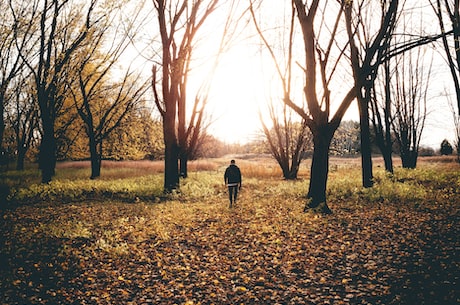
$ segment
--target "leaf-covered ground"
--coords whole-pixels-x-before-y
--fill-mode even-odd
[[[175,200],[164,203],[128,203],[108,201],[88,201],[76,203],[51,202],[10,208],[1,211],[0,262],[0,304],[456,304],[460,303],[459,286],[459,178],[454,175],[444,186],[426,181],[418,186],[424,188],[426,200],[415,202],[390,201],[384,198],[371,202],[363,195],[336,197],[329,203],[335,214],[324,216],[302,212],[302,198],[269,191],[285,181],[273,181],[261,184],[246,184],[236,207],[229,210],[224,191],[216,186],[215,196],[202,201]]]

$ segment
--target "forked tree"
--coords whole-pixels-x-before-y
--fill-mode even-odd
[[[316,0],[305,2],[301,0],[292,0],[293,7],[292,14],[296,14],[303,40],[302,48],[303,56],[302,68],[305,82],[304,86],[305,108],[290,97],[284,98],[284,102],[298,113],[305,121],[312,133],[314,145],[309,186],[305,211],[318,208],[325,213],[332,213],[326,202],[326,192],[329,164],[329,152],[332,139],[347,109],[355,98],[363,99],[362,92],[369,85],[368,81],[375,79],[375,70],[380,63],[378,56],[387,36],[391,36],[394,19],[398,6],[398,1],[392,1],[389,6],[382,7],[381,14],[381,23],[374,32],[373,39],[367,47],[363,49],[357,47],[356,40],[360,31],[358,14],[363,13],[360,9],[364,2],[360,1],[322,1]],[[344,71],[339,69],[347,64],[350,68],[347,73],[354,75],[352,82],[343,82],[343,75]],[[339,101],[336,111],[332,113],[332,100]],[[333,90],[338,91],[338,83],[342,92],[332,95]],[[349,35],[344,37],[338,34],[345,32]]]
[[[63,90],[62,78],[64,70],[75,52],[84,42],[93,25],[92,15],[96,7],[97,0],[92,0],[85,3],[76,3],[71,0],[36,0],[32,2],[33,11],[29,17],[31,23],[37,25],[37,30],[30,34],[37,38],[36,43],[26,46],[32,48],[35,56],[29,58],[30,50],[21,52],[21,57],[31,71],[40,113],[42,133],[39,156],[39,164],[43,183],[50,182],[55,173],[56,159],[56,147],[55,126],[57,115],[64,99],[65,90]]]
[[[0,2],[0,10],[4,13],[0,27],[0,163],[2,158],[7,158],[4,146],[5,119],[7,115],[5,111],[8,101],[7,96],[10,89],[16,91],[14,87],[14,78],[20,78],[15,82],[20,84],[22,76],[21,74],[25,64],[21,56],[29,56],[27,47],[32,37],[35,23],[27,21],[27,17],[30,17],[29,12],[31,3],[9,0]]]
[[[72,64],[73,77],[70,81],[69,90],[72,94],[74,105],[85,127],[90,155],[91,165],[91,180],[99,177],[101,173],[101,165],[103,149],[103,143],[115,129],[119,128],[126,117],[141,103],[148,86],[146,81],[142,82],[142,77],[138,74],[131,71],[128,66],[120,80],[115,80],[112,74],[130,42],[129,37],[134,38],[136,30],[133,26],[125,26],[118,17],[118,11],[106,9],[104,14],[98,17],[98,23],[89,35],[87,44],[76,53],[75,60]],[[130,21],[130,25],[137,23],[134,18]],[[133,16],[137,15],[134,11]]]
[[[179,187],[179,156],[181,152],[181,145],[185,146],[186,122],[187,88],[188,79],[196,35],[206,20],[216,8],[218,0],[179,1],[159,0],[153,0],[161,42],[160,60],[152,67],[152,87],[154,95],[154,100],[163,122],[163,136],[165,147],[165,154],[164,191],[168,193]],[[182,146],[182,152],[186,151]]]
[[[311,136],[305,121],[298,122],[293,120],[292,116],[289,112],[288,106],[285,104],[281,105],[282,109],[281,114],[275,110],[274,106],[272,103],[269,108],[271,128],[268,127],[260,114],[260,119],[265,137],[268,143],[268,148],[282,170],[283,178],[287,180],[295,180],[297,177],[302,159],[310,143],[311,146]]]
[[[370,119],[374,133],[375,142],[383,157],[384,161],[385,170],[390,173],[394,172],[392,156],[393,150],[393,144],[394,140],[392,134],[392,122],[393,118],[392,113],[391,88],[391,74],[389,61],[385,61],[381,70],[380,77],[373,87],[371,91],[370,107],[371,113]]]
[[[293,118],[293,111],[285,102],[278,106],[275,102],[271,101],[268,106],[271,129],[267,126],[261,113],[258,114],[262,125],[262,129],[267,140],[269,150],[279,165],[282,171],[284,179],[290,180],[296,179],[307,144],[311,144],[311,137],[305,120],[298,121]],[[293,61],[293,41],[295,16],[292,12],[287,25],[283,25],[279,28],[287,28],[288,34],[288,38],[286,42],[280,42],[286,46],[272,47],[266,37],[257,20],[254,6],[252,4],[249,9],[254,25],[268,52],[273,61],[280,83],[283,98],[290,101],[292,95]],[[277,47],[287,50],[284,56],[278,57],[276,51]]]
[[[397,141],[403,168],[416,168],[419,148],[422,133],[424,128],[427,112],[426,108],[433,60],[431,57],[431,62],[424,61],[425,56],[425,52],[422,47],[406,52],[394,58],[394,75],[390,90],[391,94],[393,112],[392,129]]]
[[[369,187],[373,186],[373,175],[370,134],[370,116],[369,116],[372,93],[379,68],[388,57],[389,45],[397,22],[399,3],[397,0],[385,0],[379,2],[379,7],[368,1],[344,1],[346,27],[350,46],[350,58],[354,81],[357,89],[356,94],[359,109],[362,169],[362,182],[364,187]],[[379,15],[374,14],[378,11]]]
[[[219,56],[227,45],[229,41],[226,37],[232,27],[231,17],[234,13],[239,1],[226,2],[215,0],[153,0],[160,36],[161,50],[156,53],[159,58],[153,66],[152,71],[152,85],[155,103],[162,118],[163,126],[163,137],[165,149],[165,160],[164,191],[168,193],[179,187],[179,176],[187,177],[187,161],[197,150],[206,133],[206,128],[210,125],[206,120],[205,113],[209,90],[209,79],[205,79],[202,85],[194,96],[189,87],[189,80],[196,63],[194,56],[199,41],[203,42],[203,37],[199,37],[204,25],[218,8],[226,8],[228,15],[220,22],[225,25],[216,56],[212,62],[217,66]],[[210,76],[215,72],[211,69]]]
[[[13,131],[15,143],[16,159],[16,170],[24,170],[24,163],[26,154],[34,141],[38,129],[39,117],[38,106],[36,102],[36,97],[31,87],[30,75],[25,74],[15,78],[8,96],[9,100],[7,113],[6,117],[9,125]]]

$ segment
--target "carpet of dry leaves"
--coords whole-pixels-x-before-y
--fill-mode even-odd
[[[205,203],[185,203],[181,202],[151,203],[96,202],[36,204],[1,210],[0,229],[0,304],[459,304],[459,190],[442,188],[436,196],[436,203],[430,198],[422,204],[408,204],[397,202],[330,202],[334,215],[324,216],[302,212],[302,203],[296,198],[258,194],[256,198],[250,189],[245,189],[237,206],[229,210],[223,193]]]

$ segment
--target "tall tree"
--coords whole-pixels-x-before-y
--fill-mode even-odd
[[[392,84],[392,96],[394,111],[394,118],[392,122],[393,131],[399,145],[400,156],[403,168],[415,168],[417,163],[418,152],[427,112],[426,106],[428,97],[428,90],[430,81],[432,60],[429,62],[424,61],[425,53],[421,47],[410,51],[408,51],[395,58],[394,69],[394,80]]]
[[[384,159],[385,170],[390,173],[394,173],[392,156],[393,150],[393,138],[391,133],[392,115],[391,90],[391,78],[390,63],[388,60],[384,62],[382,70],[380,74],[381,75],[380,80],[373,87],[371,91],[371,99],[370,103],[371,113],[371,120],[376,144],[381,152]],[[379,94],[379,90],[383,91],[383,94]]]
[[[263,119],[262,114],[259,115],[263,130],[271,153],[278,163],[283,173],[283,177],[289,180],[296,179],[302,158],[308,142],[312,142],[305,118],[300,123],[293,121],[292,114],[292,109],[283,102],[281,107],[276,107],[272,101],[269,105],[270,120],[272,124],[272,128],[268,128]],[[253,4],[250,8],[252,19],[257,31],[274,63],[280,82],[284,100],[291,100],[293,71],[292,67],[293,61],[293,44],[295,16],[293,7],[291,5],[291,15],[286,24],[279,28],[286,28],[288,32],[287,36],[289,37],[286,42],[280,42],[287,44],[279,47],[286,50],[285,56],[278,57],[274,49],[269,43],[258,23]]]
[[[143,84],[135,81],[141,79],[138,75],[134,75],[128,70],[120,82],[101,84],[104,79],[101,74],[93,73],[87,74],[83,73],[79,75],[78,86],[78,93],[75,93],[75,104],[78,112],[85,125],[85,129],[88,139],[91,163],[91,179],[95,179],[99,177],[101,172],[101,165],[103,149],[103,142],[115,129],[119,128],[124,120],[134,109],[141,102],[147,87]]]
[[[267,139],[269,150],[279,165],[282,171],[284,179],[289,180],[297,179],[297,175],[300,167],[301,162],[308,145],[311,144],[311,136],[305,121],[299,122],[293,121],[292,116],[289,112],[288,106],[284,103],[282,106],[282,116],[280,119],[278,112],[275,110],[274,105],[270,105],[270,122],[273,124],[271,128],[267,127],[261,116],[260,119],[265,137]]]
[[[10,93],[8,97],[10,100],[10,108],[7,117],[10,125],[14,131],[14,135],[16,144],[16,170],[23,170],[26,154],[30,147],[34,139],[34,134],[38,131],[39,116],[37,104],[35,100],[36,96],[32,88],[31,80],[28,75],[21,75],[24,77],[15,77],[15,86],[12,86]]]
[[[5,128],[5,109],[7,101],[6,97],[8,89],[13,80],[19,73],[24,65],[24,62],[21,58],[21,53],[25,53],[25,48],[28,44],[33,29],[34,23],[25,21],[27,16],[30,3],[24,1],[20,2],[10,0],[0,2],[0,10],[5,13],[0,24],[0,158],[2,158],[4,153],[3,144],[3,140]]]
[[[388,48],[396,25],[399,2],[398,0],[384,0],[380,2],[380,21],[376,30],[372,30],[375,26],[376,10],[372,3],[367,1],[344,1],[345,14],[345,18],[350,48],[350,58],[356,90],[360,119],[361,139],[362,173],[362,180],[364,188],[373,186],[373,178],[370,134],[370,119],[369,114],[371,98],[371,94],[375,81],[379,67],[387,56]]]
[[[294,0],[292,10],[293,17],[297,12],[297,18],[301,29],[303,40],[304,64],[303,68],[305,81],[304,92],[307,108],[305,109],[294,102],[292,97],[284,96],[284,102],[298,113],[305,121],[312,133],[314,145],[309,186],[307,197],[308,201],[304,209],[316,208],[322,204],[322,212],[327,213],[331,212],[326,202],[326,192],[329,164],[329,151],[332,138],[349,106],[355,97],[355,87],[351,85],[342,100],[335,114],[330,119],[331,111],[331,93],[330,88],[332,79],[337,66],[345,51],[345,45],[336,44],[336,36],[343,13],[340,5],[335,7],[336,15],[332,23],[327,25],[330,30],[327,34],[328,38],[320,36],[321,31],[317,30],[318,23],[320,29],[325,30],[327,26],[323,24],[315,22],[317,17],[321,19],[319,6],[320,1],[315,0],[308,4],[300,0]],[[336,52],[335,61],[330,57],[332,52]],[[323,11],[328,4],[324,4]],[[337,45],[337,49],[332,48]]]
[[[187,131],[195,130],[202,117],[201,107],[197,106],[201,99],[195,99],[196,111],[193,112],[197,120],[187,128],[186,122],[187,98],[187,86],[196,36],[202,26],[208,18],[216,9],[219,0],[176,1],[160,0],[153,0],[154,5],[157,16],[161,42],[161,59],[159,64],[155,64],[152,69],[152,86],[156,105],[162,117],[163,125],[163,135],[165,146],[165,163],[164,186],[165,192],[170,192],[179,187],[179,166],[178,162],[180,153],[185,154],[188,139]]]
[[[311,169],[310,181],[305,210],[321,206],[321,210],[325,213],[331,212],[326,202],[326,191],[329,163],[329,151],[332,139],[348,107],[355,98],[365,98],[362,94],[363,90],[369,85],[368,81],[375,79],[375,70],[380,63],[381,47],[386,42],[387,36],[391,36],[392,26],[398,6],[398,1],[393,1],[389,6],[382,10],[382,22],[377,29],[371,36],[373,40],[364,48],[358,48],[355,40],[359,39],[359,20],[356,16],[364,11],[356,10],[365,2],[345,1],[322,1],[316,0],[305,2],[301,0],[293,0],[293,14],[297,13],[297,17],[303,39],[304,65],[303,69],[305,82],[304,91],[307,109],[303,108],[291,98],[285,98],[284,102],[298,113],[305,121],[312,133],[314,146]],[[351,65],[354,78],[349,84],[343,83],[340,67],[344,66],[349,57],[351,61]],[[341,97],[331,95],[333,87],[340,83],[342,93]],[[332,99],[340,101],[335,114],[331,114]],[[348,42],[338,38],[338,33],[344,30],[348,33]],[[346,29],[341,28],[345,23]]]
[[[103,140],[107,138],[113,130],[120,127],[120,125],[133,109],[140,103],[147,88],[147,82],[142,83],[142,77],[133,73],[128,66],[121,80],[116,82],[110,72],[115,69],[130,42],[129,37],[133,39],[136,33],[130,33],[135,29],[129,27],[121,30],[123,24],[117,17],[118,13],[107,8],[102,16],[98,16],[98,23],[88,37],[88,42],[86,46],[76,53],[76,64],[72,64],[76,73],[75,88],[71,89],[76,109],[85,126],[85,130],[88,137],[91,165],[91,180],[100,176],[103,147]],[[110,27],[116,23],[114,30]],[[132,19],[130,25],[136,22]]]
[[[35,14],[39,17],[36,35],[39,39],[35,51],[36,57],[29,58],[22,54],[22,58],[32,73],[40,112],[41,124],[43,133],[40,146],[39,161],[43,184],[50,182],[55,172],[56,156],[55,122],[59,108],[64,98],[65,92],[62,86],[62,73],[76,51],[84,42],[93,25],[91,18],[92,14],[96,7],[97,0],[92,0],[86,3],[75,4],[72,0],[37,0],[33,2],[34,12],[31,22],[35,22]]]
[[[446,39],[447,35],[451,35],[453,31],[445,32],[438,34],[427,35],[424,28],[426,19],[422,19],[424,8],[418,9],[418,3],[402,1],[404,8],[397,18],[399,20],[396,31],[398,34],[392,37],[389,44],[385,45],[385,55],[383,64],[380,69],[377,84],[371,91],[371,111],[372,115],[371,119],[374,130],[375,140],[384,158],[386,171],[393,172],[392,154],[393,150],[393,143],[398,140],[393,136],[392,131],[396,118],[402,114],[395,112],[395,101],[397,95],[400,95],[395,88],[395,78],[401,78],[401,70],[406,70],[406,77],[413,78],[410,82],[414,82],[414,77],[421,79],[425,77],[421,75],[415,75],[412,71],[409,76],[408,70],[415,67],[399,67],[399,65],[407,66],[402,58],[413,58],[414,49],[420,49],[425,45],[439,40]],[[424,68],[420,67],[417,74],[421,73]],[[421,58],[415,60],[418,64],[421,63]],[[418,88],[413,92],[426,89]],[[416,7],[408,7],[413,3]],[[422,63],[430,66],[432,63]],[[404,57],[404,53],[410,54]],[[406,78],[403,82],[409,82]],[[404,85],[399,84],[401,88]],[[420,87],[420,83],[416,86]]]

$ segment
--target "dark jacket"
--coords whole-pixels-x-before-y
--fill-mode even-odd
[[[225,172],[224,177],[225,183],[230,185],[231,184],[237,184],[241,185],[242,180],[241,177],[241,172],[237,165],[231,164],[232,165],[228,166]]]

